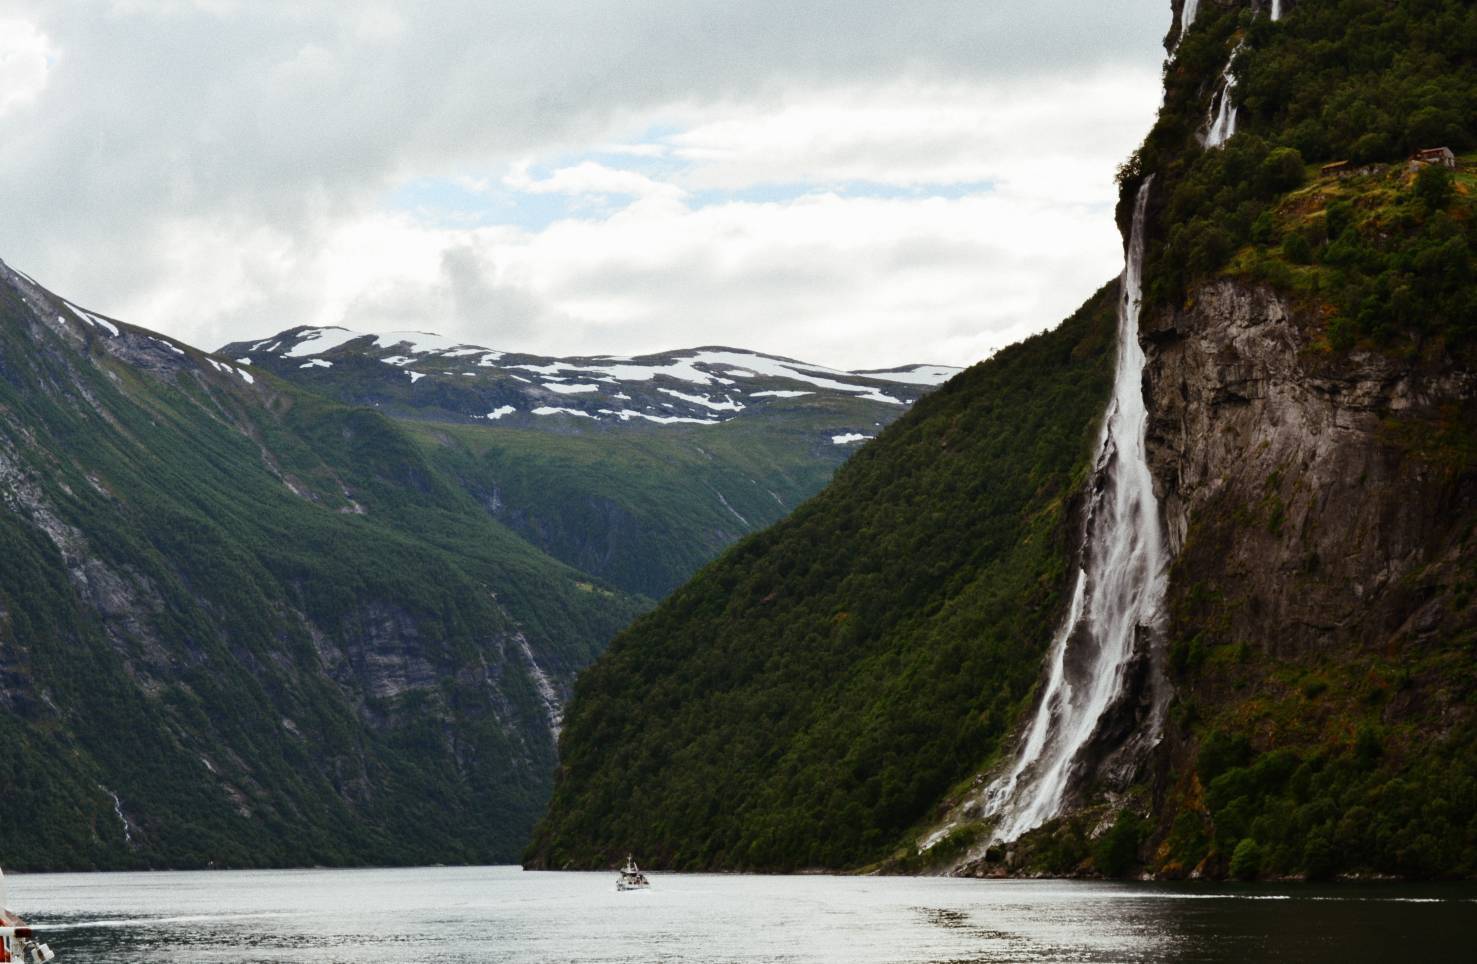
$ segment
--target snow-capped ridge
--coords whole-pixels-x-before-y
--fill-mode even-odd
[[[551,357],[492,349],[428,332],[368,333],[340,327],[297,327],[263,340],[229,346],[224,351],[247,353],[285,377],[333,368],[335,380],[355,379],[354,399],[372,398],[380,379],[362,365],[366,362],[404,371],[408,379],[377,404],[403,405],[484,423],[516,415],[517,425],[530,425],[529,415],[571,415],[609,424],[712,425],[769,411],[798,411],[772,402],[810,396],[806,413],[824,412],[826,404],[871,403],[902,409],[959,370],[947,366],[915,364],[871,371],[849,372],[778,355],[718,345],[638,355],[602,355]],[[850,412],[845,421],[829,429],[826,438],[855,424],[871,424],[875,418]]]

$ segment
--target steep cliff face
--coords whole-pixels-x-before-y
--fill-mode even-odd
[[[1219,579],[1236,585],[1224,602],[1229,634],[1265,641],[1271,655],[1293,657],[1335,652],[1341,647],[1454,630],[1458,615],[1440,590],[1459,580],[1477,492],[1460,450],[1443,444],[1443,432],[1461,432],[1477,392],[1477,375],[1449,360],[1408,360],[1369,350],[1337,358],[1313,342],[1309,325],[1288,302],[1263,286],[1226,281],[1204,285],[1189,309],[1164,312],[1148,321],[1146,391],[1151,407],[1151,461],[1158,483],[1181,598],[1212,564]]]
[[[1477,373],[1442,350],[1411,356],[1370,350],[1333,354],[1320,337],[1323,321],[1263,285],[1227,280],[1202,285],[1187,308],[1158,313],[1146,325],[1146,393],[1151,402],[1150,454],[1174,558],[1167,616],[1179,725],[1170,729],[1156,814],[1161,842],[1149,861],[1160,873],[1225,873],[1237,848],[1258,854],[1257,868],[1276,873],[1354,871],[1417,874],[1458,872],[1472,861],[1473,734],[1477,693],[1477,607],[1472,606],[1477,523]]]

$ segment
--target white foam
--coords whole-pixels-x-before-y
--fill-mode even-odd
[[[849,433],[840,435],[832,436],[832,443],[836,445],[846,445],[870,440],[875,437],[856,433]]]

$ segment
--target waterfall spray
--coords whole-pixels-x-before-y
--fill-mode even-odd
[[[1271,12],[1270,14],[1271,20],[1275,22],[1280,20],[1283,14],[1283,9],[1282,0],[1271,0]]]
[[[1178,47],[1194,22],[1198,13],[1198,0],[1185,0],[1181,15],[1180,31],[1174,46]]]
[[[1207,148],[1217,148],[1222,146],[1236,133],[1237,109],[1232,102],[1234,90],[1237,84],[1233,69],[1237,57],[1245,46],[1244,39],[1233,50],[1223,73],[1221,87],[1216,99],[1212,103],[1207,130],[1204,143]]]
[[[1148,178],[1138,190],[1119,307],[1117,365],[1113,395],[1099,441],[1093,500],[1088,512],[1083,553],[1067,617],[1051,644],[1049,675],[1036,713],[1011,769],[984,790],[984,815],[999,817],[992,839],[1009,842],[1057,815],[1088,762],[1081,758],[1105,714],[1124,693],[1130,664],[1139,650],[1140,628],[1156,629],[1167,580],[1159,512],[1145,453],[1147,412],[1142,386],[1145,357],[1139,342],[1145,218],[1153,177]],[[1148,739],[1157,742],[1160,716],[1156,710]]]

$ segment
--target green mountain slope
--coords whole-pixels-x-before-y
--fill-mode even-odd
[[[603,866],[633,848],[656,866],[784,869],[851,866],[885,855],[901,833],[994,749],[1031,686],[1065,578],[1071,500],[1085,475],[1097,418],[1107,394],[1116,286],[1108,287],[1058,329],[1006,350],[931,394],[849,462],[825,491],[774,528],[740,543],[621,636],[582,678],[561,744],[562,764],[554,801],[527,858],[536,867]]]
[[[830,441],[829,411],[811,415],[803,398],[786,402],[783,415],[715,427],[625,427],[617,440],[604,431],[573,424],[558,434],[524,428],[403,422],[408,435],[419,442],[427,459],[468,491],[492,517],[550,555],[629,592],[661,598],[742,535],[763,529],[822,488],[854,446],[837,446]]]
[[[232,343],[219,352],[254,371],[269,371],[314,393],[383,412],[404,423],[430,459],[462,484],[492,516],[546,553],[629,592],[660,598],[738,538],[774,523],[819,489],[855,449],[956,369],[917,365],[881,372],[842,372],[774,356],[714,347],[629,358],[554,358],[493,350],[412,331],[373,336],[343,329],[298,327],[260,341]]]
[[[559,705],[575,672],[646,603],[547,557],[491,518],[392,421],[374,412],[344,407],[142,331],[74,308],[0,265],[0,769],[0,819],[8,867],[39,868],[498,861],[518,852],[548,791]]]

